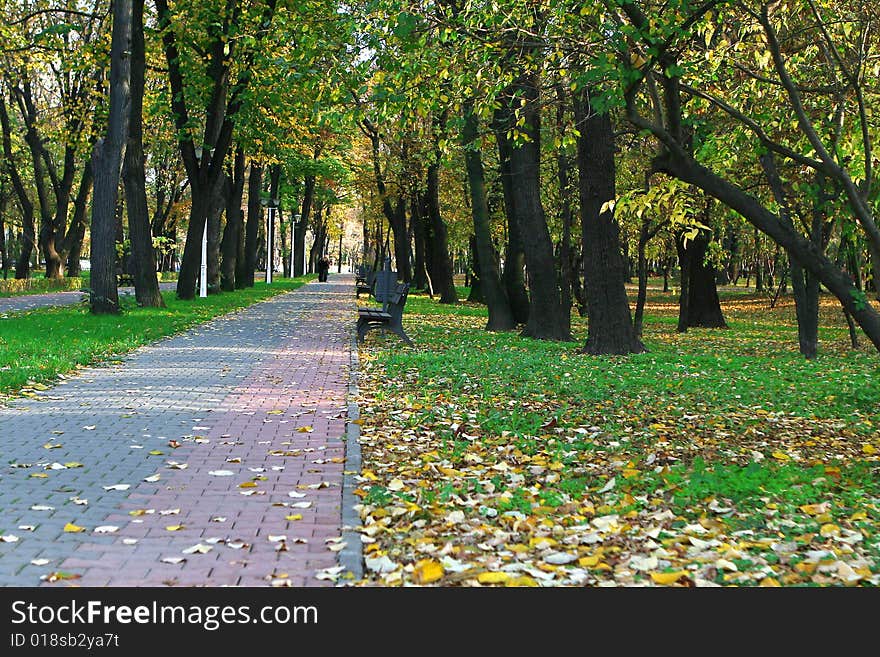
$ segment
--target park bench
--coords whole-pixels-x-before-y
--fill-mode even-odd
[[[373,329],[389,330],[400,337],[406,344],[413,346],[412,342],[405,332],[402,326],[402,316],[410,285],[406,283],[395,283],[394,287],[385,292],[380,292],[377,285],[376,295],[378,301],[381,293],[384,297],[383,308],[358,308],[358,317],[357,330],[358,342],[363,342],[367,332]],[[381,273],[394,273],[395,272],[379,272]]]
[[[372,292],[372,285],[375,278],[375,272],[370,268],[362,265],[357,268],[356,279],[356,297],[359,298],[361,292],[364,292],[368,294]]]

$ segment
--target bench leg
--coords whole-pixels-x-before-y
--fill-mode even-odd
[[[405,332],[403,328],[401,323],[395,323],[393,324],[389,324],[389,327],[392,332],[397,335],[409,346],[414,346],[412,342]]]

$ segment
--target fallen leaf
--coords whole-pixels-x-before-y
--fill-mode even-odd
[[[443,566],[438,562],[432,559],[425,559],[416,562],[413,572],[413,578],[416,583],[421,584],[428,584],[440,580],[444,574]],[[343,542],[341,545],[345,545]]]
[[[205,554],[213,549],[210,545],[206,545],[199,543],[183,550],[182,551],[183,554]]]
[[[107,533],[114,533],[118,531],[119,527],[110,525],[100,526],[96,527],[93,531],[100,534]]]
[[[64,525],[63,531],[69,533],[77,533],[85,531],[85,528],[69,522]]]
[[[130,484],[114,484],[116,485],[103,486],[104,490],[109,491],[125,491],[130,488]]]
[[[212,471],[209,471],[208,475],[217,476],[233,476],[235,473],[231,471],[227,470],[216,470]]]
[[[676,583],[682,578],[688,576],[687,571],[679,570],[681,571],[659,573],[655,572],[650,573],[651,579],[656,583],[662,585],[670,585]]]
[[[477,581],[483,584],[498,584],[507,582],[512,576],[508,573],[504,572],[482,572],[477,577]]]

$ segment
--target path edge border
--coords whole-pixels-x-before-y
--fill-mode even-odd
[[[358,486],[356,479],[362,472],[361,449],[359,440],[361,432],[360,420],[360,410],[356,400],[358,393],[359,352],[356,332],[352,329],[350,337],[350,349],[349,378],[347,400],[347,415],[345,457],[342,486],[342,507],[341,511],[342,529],[341,533],[345,547],[339,552],[338,563],[357,580],[363,579],[363,547],[359,532],[355,529],[361,525],[360,516],[354,507],[361,501],[354,493]]]

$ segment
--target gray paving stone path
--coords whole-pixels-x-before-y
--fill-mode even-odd
[[[315,577],[337,567],[341,530],[341,508],[352,327],[354,323],[354,277],[336,274],[328,283],[314,283],[140,349],[114,364],[88,369],[33,398],[13,400],[0,413],[0,585],[171,586],[333,585],[332,580]]]

